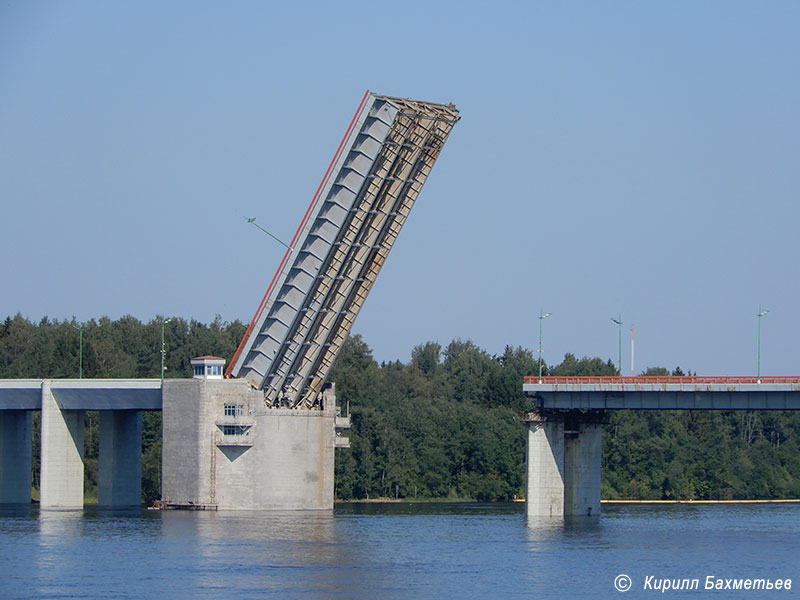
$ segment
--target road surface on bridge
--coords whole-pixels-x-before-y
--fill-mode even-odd
[[[522,390],[534,400],[534,409],[572,410],[637,409],[667,410],[672,409],[729,410],[800,410],[800,376],[724,377],[689,376],[589,377],[525,377]]]

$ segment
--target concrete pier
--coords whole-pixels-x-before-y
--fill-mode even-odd
[[[84,449],[84,410],[62,410],[54,397],[49,379],[42,382],[42,391],[40,505],[41,509],[58,508],[83,508],[84,467],[83,461]]]
[[[349,426],[349,421],[336,416],[334,389],[323,393],[320,410],[299,410],[266,408],[263,393],[241,380],[176,380],[164,381],[163,395],[162,498],[166,507],[220,510],[285,510],[333,508],[335,447],[346,447],[347,438],[337,434],[338,430]]]
[[[602,436],[602,411],[540,411],[529,413],[527,420],[528,426],[526,450],[526,517],[553,517],[596,516],[600,514],[600,491]]]
[[[526,515],[531,516],[561,517],[564,513],[564,424],[562,419],[544,419],[528,422],[526,453]]]
[[[25,410],[6,410],[0,412],[0,504],[30,503],[31,499],[32,436],[32,412]]]
[[[137,411],[100,411],[100,428],[98,492],[98,506],[137,506],[141,504],[141,466],[142,462],[141,431],[141,413]]]
[[[565,422],[564,455],[564,514],[568,516],[595,516],[600,514],[601,488],[602,425],[594,415],[572,420],[567,418]]]

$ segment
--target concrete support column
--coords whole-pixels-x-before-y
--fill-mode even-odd
[[[41,444],[40,504],[41,509],[58,508],[83,508],[84,467],[83,461],[84,447],[84,410],[62,410],[57,403],[51,389],[51,381],[44,380],[42,387]]]
[[[0,504],[21,503],[30,504],[31,498],[32,437],[32,412],[23,410],[5,410],[0,412]]]
[[[528,423],[526,450],[526,517],[562,517],[564,513],[564,425],[563,419],[546,417],[533,414]]]
[[[565,434],[564,469],[564,515],[569,516],[598,516],[601,511],[601,466],[602,444],[602,424],[596,419],[589,417],[589,421],[567,419]]]
[[[105,411],[100,411],[100,424],[98,502],[99,506],[139,506],[141,502],[141,461],[142,457],[141,440],[141,413],[137,411]]]

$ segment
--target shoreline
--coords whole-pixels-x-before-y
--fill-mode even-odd
[[[800,499],[766,499],[744,500],[649,500],[627,499],[602,499],[600,504],[800,504]],[[412,499],[372,498],[370,499],[336,500],[335,503],[404,504],[418,503],[423,504],[450,503],[474,504],[479,502],[469,499]],[[505,502],[500,502],[496,504],[511,503],[524,503],[525,499],[518,499]],[[484,504],[494,504],[490,502]]]
[[[747,500],[631,500],[617,499],[613,500],[609,499],[602,499],[601,504],[758,504],[781,503],[800,503],[800,499],[769,499]]]

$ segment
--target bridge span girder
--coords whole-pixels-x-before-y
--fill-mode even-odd
[[[707,382],[685,383],[612,382],[531,383],[525,382],[522,389],[533,401],[535,409],[566,410],[608,410],[612,409],[639,410],[800,410],[800,380],[776,382],[720,383]]]
[[[230,365],[227,375],[245,379],[264,391],[268,407],[312,408],[316,403],[326,377],[354,321],[454,124],[460,119],[456,107],[378,95],[367,92],[333,160]]]

